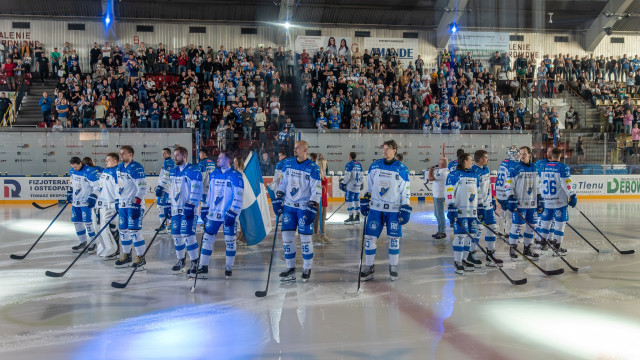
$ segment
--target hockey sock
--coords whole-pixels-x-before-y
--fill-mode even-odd
[[[550,241],[552,240],[552,236],[550,236],[551,230],[551,225],[552,225],[551,221],[541,221],[540,223],[540,227],[537,231],[545,238],[544,240]]]
[[[144,255],[145,247],[145,242],[141,232],[141,230],[130,230],[130,239],[132,242],[138,256],[142,256],[143,253]]]
[[[74,224],[79,241],[79,243],[82,243],[87,241],[86,228],[84,224],[85,223],[74,223]]]
[[[471,240],[469,236],[464,236],[463,239],[463,247],[462,258],[465,259],[466,259],[470,250],[470,246]]]
[[[93,239],[95,236],[95,231],[92,222],[85,222],[84,225],[87,231],[88,239],[89,240]]]
[[[185,257],[185,246],[186,248],[184,236],[180,235],[174,235],[174,246],[178,260],[179,260]]]
[[[190,259],[193,260],[197,259],[198,255],[198,244],[195,235],[182,235],[185,239],[186,246],[186,250],[188,254]]]
[[[518,244],[518,242],[519,238],[523,231],[525,226],[524,224],[511,224],[511,229],[509,233],[509,244],[512,245]]]
[[[477,245],[479,242],[479,238],[475,236],[473,237],[473,241],[470,240],[469,251],[476,251],[477,249]]]
[[[352,207],[354,215],[358,215],[360,209],[359,208],[359,202],[357,201],[353,201],[352,203]]]
[[[466,235],[457,234],[452,242],[454,254],[454,261],[459,262],[462,260],[462,256],[464,248],[464,238]]]
[[[294,268],[296,261],[296,245],[294,240],[295,238],[295,231],[282,231],[282,238],[285,260],[287,268]]]
[[[528,225],[525,229],[524,234],[524,245],[527,246],[533,242],[534,234],[534,233],[533,229],[529,226]]]
[[[226,267],[230,267],[232,268],[234,264],[236,253],[236,236],[234,235],[225,235],[226,251],[226,264],[225,262]]]
[[[495,248],[496,238],[494,234],[497,230],[497,228],[496,224],[487,224],[489,228],[490,229],[494,231],[495,232],[490,231],[486,233],[485,240],[487,250],[495,250]]]
[[[200,258],[200,266],[209,266],[209,259],[213,252],[213,247],[215,240],[215,235],[211,234],[205,233],[203,239],[202,248]]]
[[[372,266],[374,263],[376,252],[377,246],[376,242],[377,238],[373,236],[369,235],[365,235],[365,264],[368,266]]]
[[[306,235],[300,234],[301,245],[303,256],[303,269],[311,269],[313,264],[313,248],[312,235]]]
[[[393,266],[397,266],[398,265],[399,257],[399,247],[400,238],[398,237],[392,237],[389,241],[389,264]]]
[[[123,229],[121,230],[120,231],[120,238],[123,254],[128,254],[131,252],[131,248],[132,242],[129,236],[129,230],[127,229]]]
[[[553,225],[553,235],[554,240],[557,244],[561,244],[563,240],[565,224],[565,222],[559,222],[555,221]]]
[[[161,224],[165,221],[164,220],[166,217],[164,209],[165,209],[165,206],[159,205],[157,205],[158,212],[158,216]]]
[[[542,221],[542,216],[539,216],[538,221],[536,228],[536,232],[534,235],[536,241],[542,242],[543,239],[537,234],[544,235],[541,231],[542,227],[543,219]]]

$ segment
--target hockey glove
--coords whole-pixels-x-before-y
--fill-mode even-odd
[[[306,226],[313,225],[314,222],[319,209],[319,205],[317,202],[313,201],[309,201],[307,208],[304,210],[303,214],[304,222]]]
[[[364,217],[368,216],[370,208],[370,201],[371,195],[370,193],[366,193],[364,197],[360,199],[360,211]]]
[[[163,196],[164,192],[164,188],[160,186],[157,186],[155,192],[157,198],[161,198]]]
[[[399,212],[398,217],[398,221],[399,225],[404,225],[409,222],[411,213],[413,208],[407,205],[402,205]]]
[[[538,195],[537,198],[537,211],[540,215],[541,214],[544,212],[544,200],[543,200],[541,195]]]
[[[568,205],[572,207],[574,209],[577,204],[577,197],[575,194],[571,196],[568,201]]]
[[[513,196],[509,196],[509,197],[507,201],[507,209],[512,212],[516,211],[518,207],[518,203],[517,199]]]
[[[96,205],[97,199],[97,195],[93,194],[91,194],[87,199],[87,207],[91,209],[95,207]]]
[[[283,213],[284,209],[283,201],[284,193],[280,191],[279,190],[276,194],[276,199],[272,200],[272,204],[274,212],[276,215],[280,215]]]
[[[339,187],[341,191],[345,192],[347,191],[346,184],[342,183],[340,183]]]
[[[195,216],[195,205],[189,203],[185,203],[184,206],[184,216],[186,220],[193,220]]]
[[[237,215],[236,213],[228,209],[224,216],[224,225],[227,227],[231,227],[235,225]]]
[[[203,205],[206,204],[207,194],[203,194],[201,198],[201,200],[200,200]]]
[[[495,198],[492,198],[491,205],[494,211],[497,209],[497,205],[496,200]]]
[[[202,207],[200,211],[200,216],[203,222],[206,222],[207,220],[207,216],[209,212],[209,208],[207,207]]]
[[[480,207],[480,205],[477,209],[477,216],[479,221],[482,222],[483,222],[486,215],[486,210],[484,207]]]
[[[455,205],[452,204],[448,206],[447,216],[450,222],[450,224],[455,224],[458,215],[458,211]]]
[[[66,194],[66,201],[70,203],[71,203],[73,199],[73,194],[72,190],[68,190]]]
[[[131,218],[135,220],[139,219],[141,217],[142,209],[142,199],[136,197],[132,205],[131,210]]]

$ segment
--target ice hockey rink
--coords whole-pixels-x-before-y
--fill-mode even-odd
[[[563,275],[546,276],[526,261],[505,261],[504,271],[513,279],[527,278],[527,285],[513,286],[495,267],[459,276],[453,270],[451,239],[432,240],[436,227],[431,202],[415,203],[411,221],[403,229],[398,281],[389,281],[386,235],[378,241],[375,280],[362,284],[363,292],[356,293],[362,225],[343,226],[347,211],[339,211],[326,225],[330,243],[316,244],[312,279],[304,285],[300,280],[301,262],[298,266],[298,282],[281,285],[276,274],[285,267],[279,235],[268,296],[256,299],[253,292],[264,289],[273,235],[255,247],[239,246],[233,276],[229,281],[224,279],[224,242],[216,241],[208,280],[199,280],[195,292],[189,292],[193,282],[171,273],[170,268],[176,261],[170,234],[160,234],[147,256],[148,270],[136,274],[125,290],[110,287],[112,281],[125,282],[131,270],[119,270],[94,255],[84,255],[63,278],[46,277],[45,270],[62,271],[75,257],[70,248],[77,243],[67,209],[29,256],[21,261],[9,259],[10,253],[23,254],[58,212],[57,207],[41,211],[29,205],[0,205],[0,274],[0,359],[29,359],[640,359],[640,350],[635,342],[640,338],[640,255],[598,254],[567,227],[565,245],[569,252],[566,258],[575,267],[592,266],[587,272],[573,272],[559,259],[547,254],[537,263],[546,270],[565,268]],[[634,249],[640,245],[637,225],[640,202],[632,200],[580,200],[578,206],[621,250]],[[570,210],[570,223],[595,246],[602,250],[613,248],[576,210]],[[147,244],[158,222],[155,206],[144,221]],[[498,241],[498,256],[507,260],[507,245]],[[341,204],[331,203],[329,213]]]

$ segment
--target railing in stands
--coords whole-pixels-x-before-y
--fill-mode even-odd
[[[16,120],[19,112],[22,101],[26,92],[25,76],[23,73],[18,79],[16,89],[14,93],[13,100],[13,104],[11,104],[8,110],[4,115],[0,122],[0,126],[5,127],[7,126],[12,127]]]
[[[578,115],[578,127],[581,127],[587,124],[587,109],[591,108],[591,104],[586,100],[572,87],[565,81],[563,80],[559,82],[564,85],[565,91],[561,93],[565,101],[569,106],[573,107]]]

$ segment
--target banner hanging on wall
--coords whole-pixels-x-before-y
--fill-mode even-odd
[[[365,38],[364,43],[364,49],[368,49],[370,54],[374,54],[374,50],[378,50],[382,58],[385,58],[392,48],[397,52],[399,60],[414,61],[416,60],[419,54],[419,39],[389,38]]]
[[[351,37],[329,36],[297,36],[295,42],[295,53],[299,55],[305,50],[312,58],[322,47],[324,52],[332,53],[338,57],[343,56],[349,60],[351,53],[351,49],[352,41]]]
[[[497,50],[501,54],[509,50],[509,44],[510,34],[502,32],[480,32],[460,31],[450,37],[447,48],[451,48],[452,45],[459,55],[466,55],[469,51],[472,57],[477,59],[486,60],[490,58]]]

